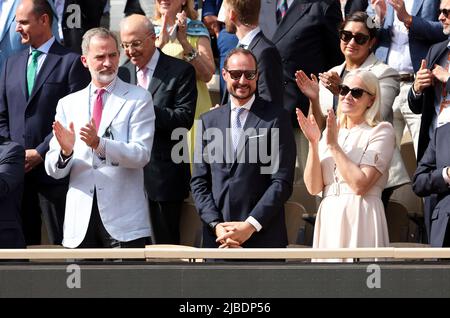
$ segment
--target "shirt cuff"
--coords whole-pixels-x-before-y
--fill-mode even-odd
[[[96,153],[99,158],[104,159],[106,158],[106,140],[104,138],[100,137],[99,138],[99,143],[96,149],[95,150]]]
[[[251,225],[255,227],[256,231],[259,232],[262,228],[261,224],[260,224],[254,217],[250,216],[246,219],[246,222],[250,223]]]
[[[411,88],[414,98],[417,98],[422,96],[422,93],[417,93],[414,89],[414,85],[412,85]]]
[[[57,166],[60,170],[61,169],[65,168],[70,160],[73,156],[73,151],[72,153],[69,157],[65,157],[64,159],[62,152],[60,152],[58,162],[57,161]]]
[[[442,171],[442,175],[445,182],[449,185],[450,185],[450,179],[448,175],[447,174],[447,168],[449,167],[444,167]]]

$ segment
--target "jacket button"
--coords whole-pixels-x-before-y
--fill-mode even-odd
[[[93,194],[94,192],[93,188],[92,190],[91,188],[90,193]]]
[[[99,167],[97,165],[93,165],[93,169],[97,169]]]

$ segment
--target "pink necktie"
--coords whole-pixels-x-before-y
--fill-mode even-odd
[[[143,88],[145,89],[149,88],[148,87],[147,75],[148,69],[149,68],[145,67],[141,69],[137,72],[138,81],[138,85]]]
[[[104,94],[105,90],[106,89],[97,89],[96,92],[97,96],[94,105],[93,114],[93,118],[95,122],[97,131],[98,131],[100,125],[102,114],[103,106],[103,102],[102,95]]]

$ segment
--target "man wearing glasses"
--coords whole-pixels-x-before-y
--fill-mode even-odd
[[[193,126],[197,98],[196,79],[195,70],[191,64],[179,59],[171,57],[156,49],[155,42],[156,38],[153,25],[144,15],[131,15],[122,21],[120,31],[122,46],[129,60],[119,69],[119,77],[126,82],[139,85],[149,91],[152,96],[156,115],[155,134],[151,159],[144,169],[144,179],[149,202],[151,221],[154,233],[152,239],[153,243],[162,244],[180,244],[179,229],[180,216],[183,200],[189,196],[190,165],[187,159],[180,162],[171,156],[172,148],[180,141],[171,139],[172,132],[178,128],[184,128],[186,132]],[[185,152],[184,157],[190,156]]]
[[[230,51],[225,61],[222,71],[230,96],[230,101],[226,104],[202,115],[201,120],[204,131],[202,143],[197,142],[196,155],[201,154],[199,162],[195,162],[191,184],[192,193],[197,209],[204,224],[203,239],[203,247],[218,247],[222,248],[241,247],[286,247],[287,243],[284,208],[284,204],[292,193],[295,158],[295,143],[288,112],[280,107],[275,107],[255,95],[257,84],[258,74],[256,58],[250,51],[242,48],[237,48]],[[276,168],[269,172],[263,169],[277,161]],[[269,153],[271,163],[260,155]],[[208,138],[211,134],[215,134],[215,139]],[[259,156],[252,156],[256,150]]]
[[[421,63],[420,68],[416,74],[416,78],[409,92],[408,99],[410,109],[417,114],[421,114],[421,119],[420,132],[418,138],[418,153],[419,167],[416,172],[416,175],[426,172],[426,163],[430,160],[430,156],[424,156],[431,139],[435,143],[436,141],[433,137],[436,129],[446,123],[450,122],[450,108],[446,107],[450,104],[450,80],[449,63],[450,59],[449,40],[448,37],[446,40],[431,46],[425,59]],[[425,223],[430,242],[434,246],[442,246],[443,236],[437,237],[436,227],[443,227],[444,234],[448,217],[432,218],[434,207],[438,201],[442,200],[443,195],[436,195],[443,192],[435,188],[430,191],[425,192],[424,187],[429,185],[423,180],[418,182],[416,177],[414,181],[414,186],[413,190],[420,196],[426,196],[425,200],[424,213]],[[450,0],[441,0],[439,19],[443,27],[443,35],[450,36]],[[434,177],[427,181],[435,183]],[[435,149],[437,155],[441,149]],[[444,178],[439,181],[444,183]],[[436,148],[436,144],[432,145]]]

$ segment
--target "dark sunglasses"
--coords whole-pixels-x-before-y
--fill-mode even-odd
[[[352,38],[354,38],[355,42],[359,45],[364,45],[370,38],[370,36],[365,34],[359,33],[353,34],[352,32],[344,30],[341,30],[339,33],[340,39],[345,42],[347,43],[351,41]]]
[[[234,80],[240,80],[240,79],[244,73],[244,77],[248,80],[252,80],[256,78],[257,70],[231,70],[225,69],[230,75],[230,77]]]
[[[450,9],[441,9],[438,11],[446,17],[444,18],[448,18],[449,12],[450,14]]]
[[[342,96],[346,96],[350,91],[352,96],[352,97],[356,99],[361,98],[364,92],[371,96],[372,96],[372,94],[361,88],[354,88],[350,89],[348,86],[344,85],[339,85],[339,94]]]

